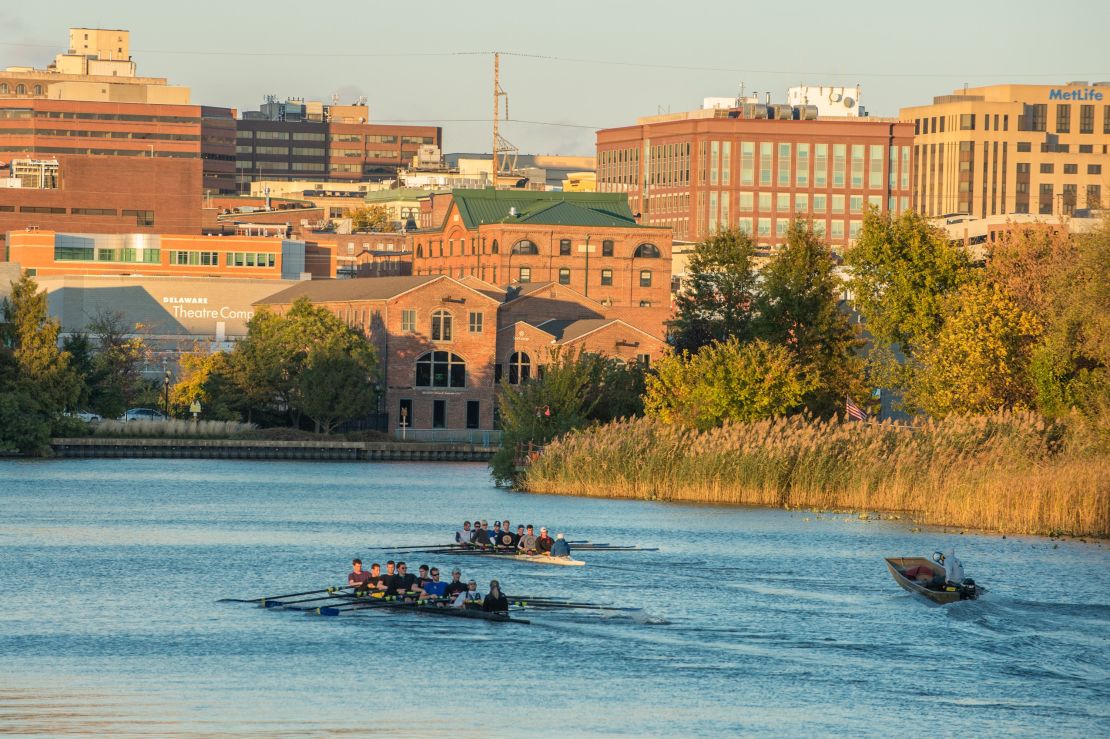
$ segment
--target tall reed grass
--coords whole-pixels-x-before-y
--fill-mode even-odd
[[[809,421],[796,417],[732,425],[701,433],[645,419],[626,420],[575,432],[552,443],[526,468],[520,487],[531,492],[728,504],[908,512],[917,523],[1020,533],[1110,537],[1110,457],[1076,431],[1029,413],[1001,412],[985,416],[950,417],[910,426]]]
[[[164,420],[138,420],[126,422],[115,420],[105,420],[92,425],[94,436],[114,438],[127,437],[152,438],[225,438],[257,428],[254,424],[231,421],[220,421],[206,420],[196,421],[176,419]]]

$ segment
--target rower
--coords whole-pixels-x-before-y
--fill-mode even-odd
[[[379,575],[378,580],[382,590],[391,595],[393,594],[394,580],[396,576],[395,567],[395,563],[392,559],[386,562],[386,573]]]
[[[356,557],[352,562],[352,570],[347,579],[348,587],[353,587],[356,592],[368,590],[367,583],[370,579],[370,574],[362,570],[362,561]]]
[[[569,558],[571,553],[569,545],[565,538],[563,533],[558,533],[550,551],[551,557],[556,557]]]
[[[554,541],[548,534],[548,529],[544,526],[541,530],[541,535],[536,540],[536,548],[540,554],[550,554],[554,543]]]
[[[515,549],[517,542],[516,535],[512,532],[510,520],[506,519],[502,521],[502,535],[501,540],[504,546],[508,546]],[[504,544],[506,535],[509,537],[508,543]]]
[[[533,532],[533,526],[529,524],[526,528],[526,532],[519,541],[517,546],[518,552],[525,554],[534,554],[536,550],[536,538]]]
[[[457,608],[472,607],[481,607],[483,602],[483,598],[481,593],[477,589],[476,581],[470,579],[467,584],[467,590],[460,593],[452,604],[452,606]]]
[[[423,593],[417,584],[416,580],[416,576],[408,573],[406,563],[402,561],[396,563],[397,573],[394,578],[391,590],[387,594],[405,597],[412,595],[419,595]]]
[[[523,525],[519,525],[514,535],[514,548],[519,549],[520,541],[525,535],[525,528]]]
[[[486,547],[490,545],[489,533],[486,522],[482,521],[480,525],[475,526],[474,534],[472,539],[472,543],[480,547]]]
[[[456,543],[460,545],[467,546],[472,542],[473,536],[470,521],[465,521],[461,530],[456,531],[455,538]]]
[[[507,613],[509,609],[508,598],[501,592],[498,580],[491,580],[490,585],[490,592],[486,596],[483,602],[483,611],[488,612]]]
[[[452,572],[452,578],[451,582],[447,584],[444,590],[444,595],[450,597],[454,597],[467,590],[467,585],[461,581],[461,571],[456,567]]]
[[[432,567],[430,570],[430,578],[422,587],[423,591],[429,596],[434,597],[442,597],[446,595],[448,584],[440,581],[440,573],[438,568]]]
[[[501,522],[494,520],[493,529],[489,535],[490,541],[495,547],[499,547],[501,544],[500,540],[502,535]]]
[[[419,588],[423,590],[424,586],[430,581],[429,572],[429,565],[423,564],[418,567],[418,573],[416,579],[416,583]]]
[[[381,566],[377,563],[373,563],[371,567],[368,580],[364,589],[371,592],[380,593],[385,590],[387,586],[381,574]]]

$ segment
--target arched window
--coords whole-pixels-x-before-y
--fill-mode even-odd
[[[423,252],[422,245],[418,244],[416,250],[416,257],[418,258],[422,258],[423,256]]]
[[[465,387],[465,378],[466,374],[465,361],[457,355],[444,351],[433,351],[420,356],[416,361],[416,373],[415,386],[420,387],[443,387],[460,388]]]
[[[9,90],[8,84],[6,83],[0,83],[0,94],[8,94]]]
[[[16,87],[16,94],[21,95],[26,94],[26,88],[24,84],[18,84]]]
[[[637,247],[634,253],[634,257],[639,258],[660,258],[660,251],[654,244],[648,243],[644,243]]]
[[[512,254],[538,255],[539,251],[537,246],[534,242],[524,239],[515,243],[512,248]]]
[[[514,385],[521,384],[528,381],[531,376],[531,361],[528,353],[516,352],[510,356],[509,362],[508,383]]]
[[[452,316],[448,311],[442,310],[438,310],[433,313],[431,318],[432,336],[432,341],[452,341]]]
[[[42,95],[43,91],[42,85],[35,85],[33,89],[35,95]]]
[[[492,254],[499,254],[499,247],[498,242],[495,238],[492,242],[491,251]]]

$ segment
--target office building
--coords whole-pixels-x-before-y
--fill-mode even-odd
[[[900,213],[910,208],[912,125],[888,119],[866,118],[818,118],[815,108],[745,103],[732,109],[711,109],[641,118],[636,125],[602,130],[597,133],[597,191],[624,194],[642,225],[673,228],[675,239],[697,241],[729,227],[745,230],[762,246],[782,244],[791,219],[811,220],[816,231],[835,247],[846,247],[860,232],[865,207],[873,207],[882,212]]]
[[[997,85],[959,90],[933,99],[933,104],[903,108],[900,116],[914,127],[914,208],[927,216],[940,216],[960,214],[981,218],[1019,214],[1068,216],[1078,209],[1097,209],[1106,204],[1110,173],[1110,83],[1075,82],[1062,85]]]

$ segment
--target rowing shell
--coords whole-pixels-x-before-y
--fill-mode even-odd
[[[482,553],[479,556],[537,563],[538,564],[544,564],[568,566],[581,566],[586,565],[584,561],[572,559],[568,557],[556,557],[545,555],[534,555]]]
[[[365,607],[353,607],[348,612],[378,608],[411,611],[443,616],[474,619],[491,621],[530,624],[529,620],[514,618],[505,613],[495,612],[488,612],[476,609],[458,608],[447,606],[423,606],[410,603],[383,603],[379,601],[371,601],[366,603]],[[319,615],[338,615],[342,612],[322,606],[314,611]]]

